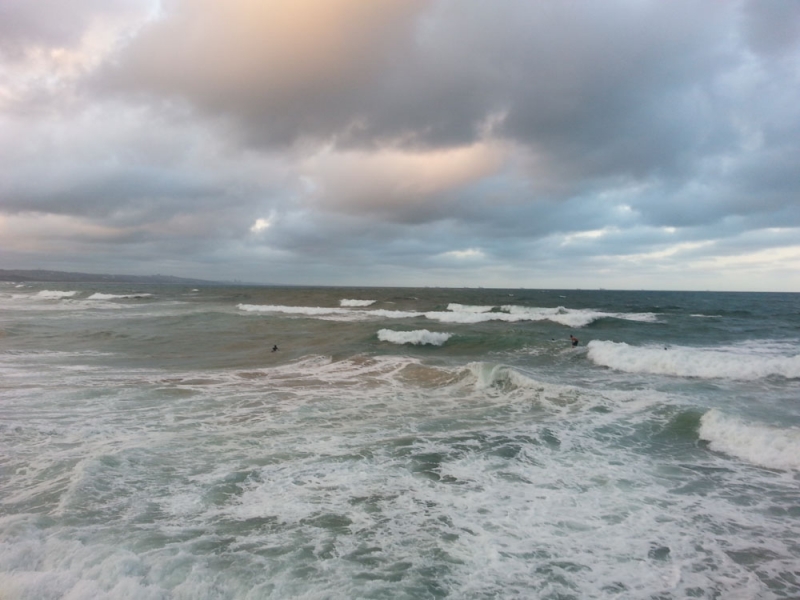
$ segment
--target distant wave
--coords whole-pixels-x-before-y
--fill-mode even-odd
[[[450,303],[447,308],[448,311],[464,313],[484,313],[492,311],[494,308],[494,306],[482,306],[466,305],[455,303]]]
[[[348,299],[340,299],[340,306],[345,307],[364,307],[369,306],[375,303],[375,300],[370,300]]]
[[[417,312],[382,310],[355,310],[351,308],[294,306],[238,304],[237,308],[246,312],[273,312],[324,318],[331,318],[345,320],[354,320],[378,317],[387,318],[406,318],[420,316],[424,314]]]
[[[296,314],[313,316],[322,315],[334,315],[338,314],[345,315],[353,312],[345,308],[319,307],[290,306],[274,305],[262,305],[240,304],[236,307],[247,312],[278,312],[290,314]]]
[[[513,315],[518,315],[529,317],[533,320],[539,320],[543,319],[553,321],[569,327],[582,327],[600,319],[609,318],[642,322],[657,322],[657,315],[653,313],[612,313],[587,309],[568,309],[563,307],[551,308],[532,308],[517,306],[504,306],[501,308]]]
[[[450,303],[448,312],[429,312],[424,314],[428,318],[449,323],[462,323],[469,324],[496,320],[505,322],[536,321],[548,320],[573,328],[579,328],[588,325],[597,320],[605,318],[612,318],[645,322],[653,322],[657,321],[657,315],[650,313],[610,313],[585,309],[569,309],[562,307],[550,308],[504,305],[499,307],[489,306],[469,306]]]
[[[592,340],[588,345],[588,358],[596,364],[629,373],[641,373],[710,379],[719,378],[738,380],[753,380],[771,376],[780,376],[790,379],[800,377],[800,355],[789,356],[765,353],[762,346],[749,349],[745,346],[720,349],[697,348],[670,346],[666,348],[650,346],[640,347],[616,342]]]
[[[152,294],[148,293],[122,294],[124,295],[107,294],[99,293],[94,293],[86,299],[91,300],[105,300],[122,299],[126,299],[145,298],[152,297]]]
[[[274,312],[349,320],[374,317],[391,318],[405,318],[422,317],[443,323],[462,324],[471,324],[492,321],[512,322],[549,320],[573,328],[583,327],[599,319],[612,318],[645,322],[654,322],[658,317],[652,313],[610,313],[585,309],[580,309],[527,307],[508,305],[498,307],[492,306],[474,306],[451,303],[446,311],[437,311],[419,312],[415,311],[367,310],[352,310],[353,306],[326,307],[264,305],[238,304],[239,309],[248,312]],[[343,300],[339,302],[366,302],[368,301]]]
[[[404,331],[395,331],[387,329],[380,329],[377,334],[379,340],[399,344],[432,345],[441,346],[453,335],[449,333],[437,332],[433,332],[426,330]]]
[[[731,455],[757,465],[777,469],[800,469],[800,428],[781,428],[747,422],[724,414],[716,409],[712,409],[701,417],[699,436],[709,442],[711,449]]]
[[[75,291],[59,291],[43,290],[34,295],[35,298],[44,299],[58,299],[67,298],[75,296],[79,292]]]

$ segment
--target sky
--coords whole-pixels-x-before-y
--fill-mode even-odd
[[[800,0],[69,0],[0,0],[0,268],[175,276],[272,284],[770,291],[800,291]]]

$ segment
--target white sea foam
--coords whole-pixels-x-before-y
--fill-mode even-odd
[[[796,567],[795,470],[784,473],[751,467],[747,459],[692,447],[683,427],[663,429],[695,397],[725,407],[730,391],[739,400],[758,388],[766,393],[753,398],[752,413],[773,424],[797,411],[774,400],[795,398],[796,380],[710,387],[699,381],[682,383],[680,399],[667,391],[658,395],[638,378],[586,367],[584,354],[565,348],[546,360],[478,346],[472,359],[435,347],[430,361],[412,358],[398,346],[378,357],[360,325],[344,336],[364,342],[334,357],[317,356],[319,336],[276,355],[261,350],[245,361],[231,338],[220,339],[213,352],[221,361],[127,360],[138,341],[146,343],[160,327],[126,319],[97,320],[107,304],[137,315],[162,315],[162,304],[88,301],[95,309],[49,320],[46,338],[23,317],[6,338],[0,362],[21,375],[3,379],[3,417],[0,421],[0,453],[5,460],[0,522],[0,598],[112,600],[122,598],[340,598],[445,596],[453,598],[597,598],[690,597],[713,592],[724,598],[774,598],[786,594]],[[87,331],[127,333],[124,354],[101,359],[29,356],[30,351],[87,347]],[[192,318],[175,320],[153,356],[186,355],[207,315],[190,303],[169,306]],[[393,325],[460,332],[467,328],[422,321],[375,321],[368,333]],[[791,342],[731,350],[767,359],[792,353]],[[315,318],[366,320],[385,313],[354,307]],[[765,427],[773,437],[784,437],[788,427],[768,428],[755,417],[737,423],[751,439]],[[704,439],[728,443],[734,438],[710,417],[704,418]],[[31,302],[43,310],[70,311],[77,300]],[[239,340],[257,349],[263,332],[258,328]],[[509,364],[463,363],[488,354]],[[472,315],[521,317],[497,308]],[[790,437],[782,457],[799,454]],[[241,319],[262,319],[261,312],[242,313]],[[349,327],[330,327],[337,339]],[[731,467],[708,471],[709,462]],[[469,310],[446,311],[467,318]]]
[[[475,384],[478,389],[486,389],[494,387],[501,387],[509,382],[516,387],[542,387],[538,381],[520,374],[515,370],[505,365],[481,361],[469,363],[467,367],[469,371],[475,378]]]
[[[588,345],[588,358],[599,365],[630,373],[641,373],[710,379],[719,378],[738,380],[753,380],[771,376],[780,376],[790,379],[800,377],[800,355],[779,355],[767,353],[763,345],[755,344],[751,347],[741,345],[724,348],[696,348],[676,346],[633,346],[620,342],[592,340]]]
[[[288,314],[306,315],[310,316],[329,315],[343,315],[350,314],[352,311],[346,308],[324,307],[292,306],[239,304],[236,308],[248,312],[276,312]]]
[[[89,394],[80,405],[65,402],[57,422],[24,413],[10,432],[16,437],[38,426],[46,427],[34,452],[22,439],[5,436],[4,443],[16,442],[9,484],[20,492],[10,499],[26,503],[47,517],[24,514],[0,518],[0,591],[13,598],[168,598],[254,597],[339,598],[418,596],[421,588],[442,580],[443,595],[462,598],[551,596],[556,592],[583,598],[636,597],[666,590],[674,597],[688,597],[698,589],[719,589],[724,597],[771,597],[764,583],[725,553],[731,548],[769,549],[781,557],[763,565],[788,572],[792,556],[781,544],[798,530],[790,521],[763,518],[761,508],[726,501],[727,489],[710,490],[699,506],[696,495],[667,494],[656,464],[640,449],[614,443],[620,411],[576,412],[571,419],[543,417],[538,404],[588,409],[596,391],[543,383],[512,368],[484,363],[475,366],[492,390],[479,389],[471,379],[403,357],[359,357],[343,360],[315,357],[250,373],[217,369],[210,373],[142,372],[125,369],[105,381],[109,394]],[[195,389],[196,395],[157,401],[142,389]],[[421,389],[416,372],[438,372],[453,383]],[[125,401],[126,411],[108,403],[108,396]],[[4,509],[21,510],[5,496]],[[668,557],[652,558],[654,548]],[[619,592],[621,580],[632,593]]]
[[[375,300],[370,300],[348,299],[340,299],[340,306],[345,307],[364,307],[369,306],[375,303]]]
[[[387,318],[395,318],[402,319],[422,316],[422,313],[411,311],[405,311],[391,310],[377,309],[379,310],[365,311],[358,311],[358,314],[361,314],[371,316]]]
[[[714,450],[737,457],[751,463],[769,468],[787,470],[800,469],[800,428],[781,428],[746,422],[740,419],[726,415],[718,409],[712,409],[702,416],[699,434],[701,438],[710,442],[710,447]]]
[[[114,294],[94,293],[86,299],[91,300],[106,300],[125,299],[129,299],[148,298],[153,296],[149,293],[119,294]]]
[[[380,329],[377,334],[379,340],[399,344],[432,345],[441,346],[453,335],[449,333],[437,332],[432,332],[427,330],[405,331],[395,331],[387,329]]]
[[[515,322],[548,320],[573,328],[579,328],[588,325],[597,320],[605,318],[613,318],[645,322],[653,322],[657,321],[657,315],[650,313],[611,313],[586,309],[569,309],[562,307],[551,308],[537,307],[527,307],[515,305],[504,305],[499,307],[487,306],[472,306],[456,304],[449,304],[447,312],[429,312],[425,313],[426,318],[442,322],[470,324],[491,321]]]
[[[465,305],[456,303],[450,303],[447,308],[448,312],[449,311],[460,313],[484,313],[492,311],[494,308],[494,306]]]
[[[506,313],[498,312],[451,311],[431,311],[422,314],[425,318],[443,323],[462,324],[472,324],[493,321],[498,321],[511,322],[519,320]]]
[[[570,309],[562,307],[550,308],[527,307],[508,305],[501,308],[513,315],[517,315],[534,320],[549,320],[570,327],[583,327],[603,318],[611,318],[642,322],[657,322],[657,315],[653,313],[630,313],[606,312],[587,309]]]
[[[296,315],[301,315],[325,319],[353,321],[374,318],[406,318],[420,316],[424,313],[405,311],[394,311],[381,309],[375,310],[355,310],[351,308],[296,306],[239,304],[237,308],[246,312],[253,312],[280,313]]]
[[[657,315],[650,313],[612,313],[583,309],[527,307],[511,305],[496,306],[478,306],[450,303],[445,311],[430,311],[426,312],[378,310],[351,310],[355,307],[364,307],[368,304],[345,304],[345,302],[367,302],[369,301],[341,300],[341,307],[323,307],[239,304],[238,309],[248,312],[275,312],[323,318],[337,318],[343,320],[355,320],[373,317],[388,318],[403,318],[422,317],[443,323],[464,324],[473,324],[491,321],[513,322],[549,320],[572,328],[584,327],[599,319],[612,318],[644,322],[656,322]]]
[[[73,297],[79,292],[75,291],[64,291],[42,290],[33,296],[38,299],[54,300]]]

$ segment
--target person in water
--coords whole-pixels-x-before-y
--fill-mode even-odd
[[[575,347],[579,344],[579,340],[572,335],[570,335],[571,344],[574,348]]]
[[[276,345],[274,345],[272,349],[272,352],[278,351],[278,346]]]

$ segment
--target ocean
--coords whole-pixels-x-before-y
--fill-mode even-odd
[[[567,599],[800,598],[800,294],[577,290],[354,288],[1,283],[0,288],[0,599],[13,599]]]

